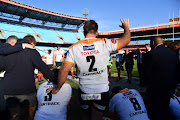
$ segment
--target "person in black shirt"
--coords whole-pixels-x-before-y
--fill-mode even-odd
[[[132,78],[132,71],[134,63],[134,62],[133,58],[134,54],[133,52],[129,52],[129,50],[126,50],[126,53],[124,57],[125,61],[125,67],[127,72],[128,78],[128,82],[130,85]]]

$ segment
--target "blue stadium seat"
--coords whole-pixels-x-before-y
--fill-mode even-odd
[[[138,44],[143,43],[150,43],[150,40],[141,40],[137,41]]]
[[[70,43],[76,43],[77,41],[76,37],[72,31],[58,30],[56,30],[57,33],[64,38],[64,41]]]
[[[34,34],[34,32],[30,29],[31,28],[25,25],[22,25],[16,24],[5,22],[0,21],[0,29],[2,29],[4,31],[3,36],[6,38],[10,36],[10,35],[14,35],[20,38],[22,38],[27,35],[29,34],[34,36],[36,39],[37,40],[39,40],[39,38],[37,38]]]
[[[64,42],[58,38],[58,34],[56,34],[56,32],[52,29],[41,28],[35,27],[30,27],[36,32],[34,33],[38,33],[41,37],[42,41],[46,41],[57,42]]]
[[[79,32],[74,32],[77,36],[77,38],[78,36],[81,40],[85,38],[84,34],[82,33],[84,32],[77,31]]]
[[[138,42],[136,41],[130,41],[129,45],[130,44],[136,44]]]

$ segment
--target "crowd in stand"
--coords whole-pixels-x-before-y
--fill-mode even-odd
[[[130,42],[131,35],[129,28],[129,19],[121,19],[121,21],[124,32],[123,36],[118,39],[95,38],[98,34],[98,24],[93,20],[87,21],[83,27],[85,38],[70,46],[65,59],[64,51],[60,50],[60,46],[57,46],[57,50],[52,55],[51,50],[42,58],[36,49],[34,49],[36,42],[35,38],[31,35],[27,35],[22,39],[20,39],[15,36],[9,36],[5,43],[0,43],[0,72],[6,71],[4,77],[0,81],[0,97],[1,101],[0,106],[0,112],[3,119],[12,120],[63,120],[67,119],[67,107],[70,101],[72,94],[72,89],[70,85],[66,83],[67,77],[70,70],[73,75],[73,66],[76,66],[76,70],[79,81],[79,100],[82,113],[82,120],[102,120],[104,111],[107,110],[107,106],[109,106],[109,116],[111,119],[115,119],[119,117],[120,120],[169,120],[180,119],[180,85],[178,86],[180,79],[179,75],[180,71],[180,54],[179,50],[180,46],[177,42],[169,45],[171,49],[164,45],[161,36],[156,36],[151,38],[151,43],[146,45],[147,50],[143,52],[139,49],[133,52],[126,50],[126,52],[120,50]],[[134,89],[122,88],[119,86],[115,86],[112,91],[112,96],[109,98],[109,83],[111,75],[111,70],[112,60],[110,53],[114,52],[117,51],[116,61],[116,65],[118,72],[117,82],[121,79],[120,75],[120,71],[125,69],[122,66],[125,61],[125,67],[128,77],[128,83],[131,84],[132,78],[132,71],[134,63],[133,59],[137,59],[137,67],[139,72],[140,82],[140,86],[144,86],[146,90],[144,98],[142,98],[138,91]],[[42,84],[36,90],[35,83],[35,79],[42,79],[42,75],[47,81]],[[42,59],[46,58],[46,64]],[[35,68],[39,71],[34,72]],[[54,70],[53,65],[56,66]]]

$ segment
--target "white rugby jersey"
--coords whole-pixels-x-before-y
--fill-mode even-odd
[[[46,62],[47,65],[52,64],[53,64],[53,54],[52,53],[50,54],[46,54],[45,56],[47,61]]]
[[[110,101],[109,107],[110,112],[114,112],[116,111],[119,116],[121,120],[149,120],[145,106],[142,98],[138,91],[137,91],[133,89],[125,89],[121,91],[119,92],[121,93],[118,93],[114,96],[113,97]]]
[[[74,65],[76,65],[77,70],[77,74],[79,78],[80,82],[79,81],[79,86],[82,91],[86,93],[98,93],[107,92],[109,89],[108,83],[109,84],[107,72],[107,65],[109,61],[109,56],[110,52],[115,51],[118,49],[119,49],[119,41],[114,39],[96,38],[86,38],[86,39],[78,41],[78,42],[69,47],[69,51],[68,51],[66,59],[64,63],[68,63]]]
[[[38,110],[36,111],[35,118],[34,120],[66,120],[67,112],[67,106],[70,100],[72,92],[72,89],[70,85],[65,83],[57,94],[46,93],[47,88],[49,88],[53,87],[53,84],[50,82],[45,82],[39,86],[37,93],[38,106]]]
[[[62,60],[61,60],[63,56],[64,52],[64,50],[57,50],[53,53],[56,55],[55,61],[58,62],[62,62]]]

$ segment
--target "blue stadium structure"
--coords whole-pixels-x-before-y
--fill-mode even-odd
[[[0,39],[3,40],[7,38],[7,37],[11,35],[15,35],[20,38],[22,38],[27,35],[29,34],[34,36],[37,42],[37,46],[43,46],[41,47],[37,47],[37,49],[41,50],[41,51],[49,49],[51,49],[47,47],[56,47],[57,45],[61,45],[61,46],[66,48],[81,39],[85,39],[83,34],[78,28],[82,26],[84,22],[88,20],[88,18],[79,17],[75,16],[67,15],[50,11],[35,7],[11,0],[0,0]],[[74,29],[64,28],[69,25],[77,27]],[[33,20],[35,20],[35,23],[41,22],[41,24],[34,24]],[[49,26],[45,23],[50,23],[50,25]],[[52,24],[55,23],[55,25]]]
[[[175,42],[180,42],[180,18],[172,18],[174,19],[169,19],[169,23],[156,25],[140,27],[130,29],[131,33],[131,40],[128,46],[123,49],[127,49],[132,50],[140,49],[145,50],[145,45],[150,43],[150,38],[154,36],[162,36],[162,37],[167,44],[171,42],[177,41]],[[117,31],[101,32],[100,32],[98,37],[103,38],[117,38],[121,37],[124,31],[122,30]]]

